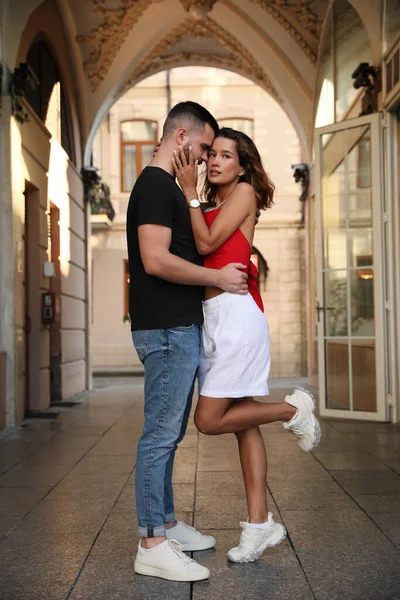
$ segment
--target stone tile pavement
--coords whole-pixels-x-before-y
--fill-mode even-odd
[[[24,427],[2,433],[0,443],[0,600],[212,600],[222,598],[229,600],[400,600],[400,428],[394,425],[327,420],[322,423],[323,441],[313,454],[302,454],[295,439],[277,423],[262,428],[269,459],[268,487],[270,492],[270,511],[288,527],[288,539],[277,548],[268,550],[258,562],[246,566],[227,563],[226,552],[239,538],[239,521],[246,518],[246,506],[234,435],[207,437],[198,434],[192,423],[178,452],[174,477],[178,518],[217,536],[217,548],[196,554],[198,560],[209,567],[212,573],[211,581],[192,585],[134,576],[132,559],[137,542],[133,481],[136,447],[142,425],[142,378],[96,379],[97,389],[72,408],[61,408],[57,420],[29,420]],[[279,387],[291,383],[274,381],[270,398],[275,401],[289,391]]]

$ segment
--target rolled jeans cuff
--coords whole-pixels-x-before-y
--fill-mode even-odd
[[[167,514],[165,517],[165,523],[170,523],[175,521],[176,519],[175,512],[174,512]]]
[[[138,528],[138,532],[141,537],[151,538],[154,537],[165,537],[165,534],[166,530],[165,525],[160,525],[162,526],[150,527],[143,527],[139,526]]]

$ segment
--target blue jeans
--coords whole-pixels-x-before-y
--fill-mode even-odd
[[[165,523],[175,520],[172,480],[173,466],[177,445],[184,437],[191,409],[194,385],[199,364],[200,346],[200,329],[197,325],[158,330],[138,330],[132,332],[133,343],[140,359],[144,366],[144,428],[138,444],[135,480],[137,513],[139,534],[143,537],[165,536]]]

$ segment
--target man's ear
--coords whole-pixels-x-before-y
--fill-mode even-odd
[[[188,133],[186,128],[182,127],[183,128],[179,128],[176,133],[176,141],[178,145],[184,145],[188,138]]]

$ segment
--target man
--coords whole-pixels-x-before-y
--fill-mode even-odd
[[[206,160],[219,126],[214,118],[205,108],[194,102],[181,102],[171,109],[164,125],[162,142],[150,165],[143,170],[132,191],[127,212],[127,233],[130,279],[130,312],[133,343],[145,369],[145,424],[138,446],[136,466],[136,499],[139,533],[142,537],[135,562],[135,569],[137,573],[179,581],[198,581],[209,577],[210,572],[182,552],[212,548],[216,542],[212,536],[204,536],[193,528],[175,520],[172,483],[173,464],[177,445],[184,437],[191,408],[194,384],[199,361],[200,337],[202,310],[203,286],[215,286],[231,293],[247,294],[247,276],[241,270],[246,266],[241,264],[228,265],[219,271],[203,268],[194,241],[188,207],[184,195],[176,183],[172,161],[173,151],[182,147],[188,155],[189,145],[199,163]]]

